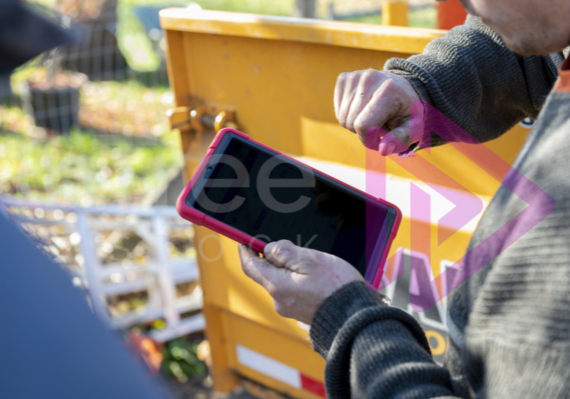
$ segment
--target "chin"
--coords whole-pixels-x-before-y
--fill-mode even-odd
[[[515,37],[511,37],[511,35],[501,35],[502,38],[506,46],[512,51],[520,55],[527,56],[543,56],[552,53],[561,51],[568,46],[568,41],[556,34],[543,30],[540,34],[522,35],[518,35]]]
[[[549,54],[554,51],[549,51],[544,48],[536,48],[532,46],[527,45],[523,43],[510,43],[505,41],[507,48],[517,54],[523,56],[543,56]]]

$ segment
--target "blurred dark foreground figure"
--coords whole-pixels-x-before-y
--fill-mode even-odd
[[[0,397],[14,399],[93,399],[97,398],[114,399],[136,398],[141,399],[162,398],[166,396],[152,382],[150,372],[146,373],[112,332],[107,329],[91,311],[83,295],[71,283],[70,277],[63,269],[34,246],[20,228],[11,223],[5,209],[0,209],[0,318],[2,325],[0,332],[0,351],[2,359],[0,363]]]
[[[97,398],[114,399],[135,398],[139,399],[164,398],[164,393],[151,381],[150,377],[113,335],[90,310],[82,294],[74,287],[65,271],[33,245],[23,230],[13,224],[4,208],[0,206],[0,318],[2,325],[0,332],[0,397],[14,399],[93,399]],[[0,75],[7,74],[16,67],[43,52],[59,45],[72,43],[76,40],[69,32],[31,12],[18,1],[10,0],[0,0]]]
[[[18,0],[0,0],[0,75],[6,74],[36,56],[59,45],[76,43],[77,38],[70,32],[32,12]]]

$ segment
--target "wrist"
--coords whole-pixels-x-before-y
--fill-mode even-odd
[[[405,79],[409,83],[416,93],[420,99],[432,104],[432,99],[430,94],[426,86],[422,81],[412,74],[408,72],[400,70],[387,70],[386,72],[396,75]]]
[[[310,333],[311,341],[316,352],[325,358],[338,332],[350,317],[359,311],[367,307],[382,306],[387,306],[387,300],[385,296],[380,293],[370,289],[366,283],[362,281],[353,281],[336,290],[333,294],[326,298],[316,311],[311,322]]]

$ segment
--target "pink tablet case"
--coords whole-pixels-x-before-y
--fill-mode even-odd
[[[316,171],[317,170],[250,138],[248,135],[230,128],[226,128],[221,130],[215,137],[208,150],[202,162],[195,173],[193,177],[187,184],[177,200],[177,211],[183,218],[188,220],[197,225],[205,226],[214,231],[240,243],[247,244],[251,246],[253,250],[262,253],[267,243],[251,236],[229,225],[219,221],[187,205],[186,199],[190,193],[192,188],[196,181],[200,176],[209,159],[212,155],[226,133],[233,133],[285,158],[295,164],[299,164]],[[370,278],[365,279],[373,288],[377,289],[380,284],[384,269],[384,265],[393,240],[396,234],[402,218],[400,210],[394,205],[379,198],[375,198],[320,171],[318,173],[348,188],[353,191],[362,193],[370,201],[376,202],[394,209],[396,212],[396,217],[393,225],[385,248],[382,254],[376,273]]]

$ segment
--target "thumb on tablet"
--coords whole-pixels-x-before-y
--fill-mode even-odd
[[[264,250],[264,254],[266,258],[269,262],[275,266],[280,267],[286,267],[293,261],[298,257],[298,252],[300,248],[294,245],[291,241],[285,240],[279,240],[281,241],[273,242],[267,244]]]
[[[242,266],[244,273],[253,280],[264,287],[266,290],[270,292],[274,291],[275,283],[279,276],[276,274],[280,271],[266,259],[260,258],[257,253],[245,245],[240,244],[238,248]]]

